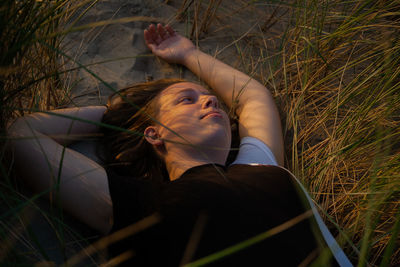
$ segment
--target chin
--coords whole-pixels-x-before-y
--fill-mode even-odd
[[[202,141],[199,145],[200,147],[209,148],[211,148],[206,150],[217,151],[229,151],[231,143],[231,137],[224,132],[225,133],[220,133],[213,135],[206,139]]]
[[[231,143],[231,134],[230,129],[227,129],[227,127],[223,127],[220,125],[215,125],[212,127],[207,127],[196,125],[197,126],[191,125],[193,127],[189,127],[183,132],[178,132],[178,134],[182,136],[193,145],[198,148],[204,150],[204,152],[209,151],[209,152],[224,151],[224,150],[229,151]],[[172,138],[177,140],[177,142],[182,142],[182,139],[178,138]]]

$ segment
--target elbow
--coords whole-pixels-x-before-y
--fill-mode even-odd
[[[7,132],[6,131],[7,136],[14,138],[23,137],[27,135],[28,133],[32,134],[32,130],[34,130],[29,127],[29,120],[30,120],[29,116],[25,116],[23,117],[19,117],[8,127]]]
[[[7,136],[13,137],[14,136],[18,136],[20,134],[21,130],[23,127],[22,117],[18,117],[7,129]]]
[[[13,150],[13,148],[17,145],[17,141],[24,138],[28,136],[27,131],[27,126],[26,124],[21,117],[16,120],[6,129],[6,133],[8,142],[6,142],[6,148],[9,150]]]

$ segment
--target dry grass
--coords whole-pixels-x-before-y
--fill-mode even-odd
[[[346,244],[348,255],[362,266],[367,261],[373,264],[378,263],[390,237],[390,231],[398,215],[399,205],[400,176],[399,167],[400,115],[399,42],[399,23],[398,18],[388,16],[393,7],[379,1],[363,6],[355,2],[347,5],[338,4],[331,9],[318,6],[304,7],[313,12],[288,31],[287,52],[284,68],[287,83],[282,88],[290,100],[283,102],[283,109],[287,115],[286,120],[286,128],[289,136],[293,135],[290,165],[297,175],[307,183],[315,199],[341,229],[341,236],[348,236],[360,252],[350,248],[350,244]],[[397,242],[397,249],[392,258],[392,264],[399,264],[398,259],[399,247]],[[345,11],[337,12],[341,7]]]
[[[24,196],[16,188],[12,170],[12,159],[5,157],[7,137],[5,131],[6,127],[15,117],[37,110],[49,110],[68,102],[69,90],[64,83],[64,58],[56,51],[60,49],[63,36],[52,36],[53,33],[63,30],[72,15],[88,2],[71,0],[54,2],[29,0],[23,1],[5,0],[0,2],[0,17],[1,21],[0,32],[1,45],[0,50],[0,156],[0,255],[0,266],[29,266],[39,261],[38,266],[52,266],[45,263],[49,258],[48,251],[44,250],[40,242],[41,237],[37,236],[31,225],[31,221],[40,216],[43,224],[53,229],[56,237],[59,254],[65,253],[68,246],[66,236],[73,236],[73,240],[80,240],[81,244],[85,242],[75,231],[68,226],[61,214],[59,209],[55,208],[52,212],[37,205],[38,196]]]
[[[248,28],[257,21],[258,25],[237,40],[238,67],[262,81],[275,95],[281,111],[286,143],[287,166],[307,185],[314,199],[319,205],[327,223],[332,227],[352,261],[360,266],[382,264],[399,265],[400,247],[396,222],[400,220],[399,206],[400,192],[400,56],[400,1],[354,1],[350,2],[334,1],[292,1],[288,2],[278,1],[273,3],[236,1],[237,7],[232,7],[238,17],[249,9],[257,19],[247,21]],[[227,18],[227,6],[221,5],[219,12],[213,14],[214,32],[230,19],[232,29],[241,23],[238,19]],[[201,20],[193,15],[191,25],[199,27],[191,32],[201,32]],[[206,5],[198,6],[192,5],[194,15],[207,11]]]

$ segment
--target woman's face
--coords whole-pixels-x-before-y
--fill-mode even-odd
[[[158,113],[156,117],[162,125],[157,125],[158,137],[164,140],[165,146],[172,145],[179,143],[190,144],[203,148],[212,148],[225,149],[228,154],[231,142],[231,136],[230,121],[228,116],[224,110],[222,110],[217,98],[213,95],[205,88],[197,84],[189,82],[182,82],[170,86],[163,90],[158,97]]]

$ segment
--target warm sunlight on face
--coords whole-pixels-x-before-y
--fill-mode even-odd
[[[176,145],[176,142],[185,144],[190,143],[201,148],[213,148],[224,149],[228,153],[231,142],[231,131],[229,118],[225,111],[221,109],[218,99],[206,89],[198,84],[187,82],[182,82],[170,86],[161,92],[158,98],[159,110],[157,117],[159,121],[169,129],[159,126],[158,132],[160,136],[165,142],[166,146]]]

